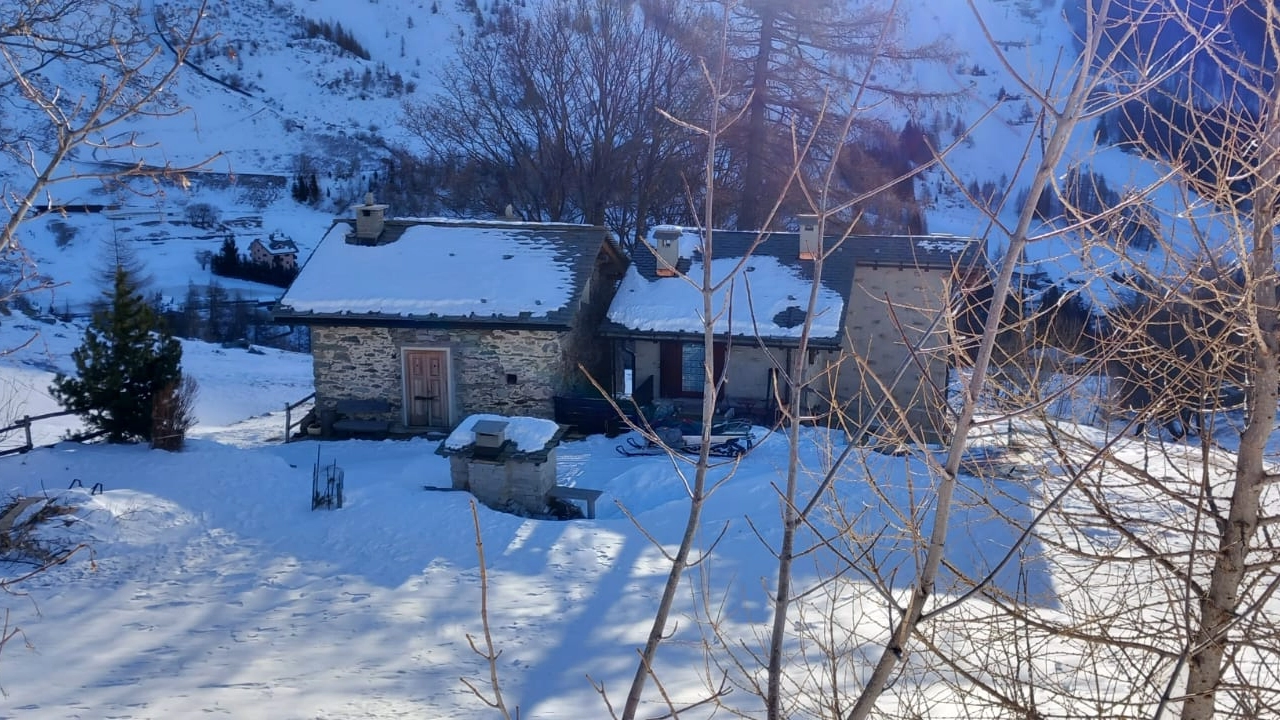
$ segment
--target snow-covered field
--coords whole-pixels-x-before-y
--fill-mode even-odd
[[[479,567],[467,494],[424,490],[449,485],[448,463],[428,440],[280,443],[283,405],[310,392],[309,357],[269,351],[262,355],[186,342],[183,366],[200,381],[199,423],[185,451],[173,454],[141,447],[67,444],[0,459],[0,496],[47,495],[74,509],[44,528],[42,538],[58,546],[85,545],[68,563],[26,582],[2,603],[23,634],[0,654],[1,717],[169,718],[215,713],[238,718],[481,717],[486,710],[458,680],[484,677],[486,669],[465,638],[479,632]],[[561,446],[557,482],[604,490],[597,519],[565,522],[526,519],[479,507],[491,586],[491,618],[504,685],[524,717],[599,717],[605,711],[587,676],[604,683],[616,703],[624,692],[664,578],[666,564],[645,533],[670,547],[683,528],[685,485],[666,457],[622,458],[613,449],[623,439],[595,436]],[[768,436],[715,495],[706,515],[704,546],[727,527],[711,561],[695,576],[719,588],[727,620],[748,636],[770,617],[763,582],[772,574],[770,554],[752,530],[777,535],[776,483],[785,460],[785,442]],[[0,360],[0,375],[10,379],[3,396],[22,415],[49,409],[44,389],[79,337],[77,327],[6,321],[3,342],[38,328],[37,342]],[[691,618],[702,610],[689,593],[681,593],[676,636],[660,651],[660,673],[669,690],[689,699],[702,694],[700,632]],[[954,539],[977,568],[1008,545],[1008,535],[976,504]],[[340,511],[310,510],[311,476],[316,461],[345,469],[347,503]],[[865,453],[877,478],[905,477],[914,461]],[[877,503],[855,472],[839,484],[841,496],[853,503]],[[805,462],[815,467],[829,448],[825,433],[807,435]],[[56,440],[57,421],[37,434],[38,442]],[[12,577],[27,568],[16,563],[3,571]]]
[[[66,563],[22,583],[0,605],[21,634],[0,652],[0,718],[165,718],[217,714],[237,718],[488,717],[489,711],[460,681],[487,678],[487,667],[467,642],[480,634],[480,571],[468,494],[430,490],[450,485],[448,465],[429,440],[281,443],[284,405],[311,392],[309,356],[271,351],[261,354],[184,342],[184,367],[201,382],[198,423],[185,450],[175,454],[134,446],[62,444],[0,459],[0,497],[45,496],[70,509],[43,525],[39,537],[51,547],[84,546]],[[677,467],[665,457],[621,457],[613,448],[625,439],[594,436],[560,446],[558,483],[604,490],[597,520],[533,520],[478,507],[490,585],[490,619],[508,704],[529,718],[606,717],[592,681],[603,684],[616,707],[625,693],[669,566],[649,538],[671,548],[682,534],[687,498]],[[712,479],[726,478],[707,506],[698,546],[706,549],[723,533],[708,561],[691,574],[677,601],[672,635],[658,654],[657,671],[667,691],[690,702],[706,695],[702,618],[714,609],[724,633],[751,646],[766,638],[774,560],[761,538],[775,542],[779,532],[777,487],[787,460],[785,440],[756,429],[763,442],[736,468],[721,466]],[[911,531],[900,511],[929,516],[931,479],[920,459],[858,450],[830,496],[857,520],[857,531],[880,538],[861,571],[897,575],[894,586],[902,588],[913,577],[910,545],[894,544]],[[947,541],[951,572],[977,576],[989,571],[1011,546],[1016,529],[1040,503],[1038,485],[1011,478],[990,483],[963,476]],[[52,406],[43,390],[79,338],[78,327],[4,319],[0,341],[11,347],[38,329],[37,341],[0,359],[0,404],[30,415]],[[1072,582],[1079,563],[1043,561],[1034,542],[997,582],[1045,602],[1046,613],[1068,598],[1114,602],[1116,618],[1126,612],[1122,588]],[[311,478],[314,464],[338,464],[345,472],[347,502],[341,510],[310,510]],[[866,594],[846,610],[863,643],[882,632],[877,595],[856,581],[840,593]],[[818,470],[844,440],[807,428],[800,460],[807,471]],[[797,565],[797,585],[805,588],[833,567],[833,558],[820,552]],[[963,696],[943,686],[932,694],[942,715],[963,712]],[[1061,648],[1036,655],[1048,677],[1062,677]],[[54,421],[37,434],[38,442],[52,442],[63,427]],[[9,578],[31,569],[17,562],[0,569]],[[812,490],[817,477],[804,474],[801,495]],[[645,716],[662,714],[653,693]],[[1136,445],[1121,455],[1146,463]],[[740,690],[728,702],[753,707]],[[1101,436],[1102,431],[1077,427],[1071,432]],[[940,591],[954,589],[945,573]]]

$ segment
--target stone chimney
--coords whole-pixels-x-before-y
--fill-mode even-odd
[[[385,211],[389,206],[385,204],[375,204],[372,192],[365,194],[364,204],[353,206],[356,217],[356,227],[353,244],[364,245],[375,245],[383,230],[385,222]]]
[[[656,251],[657,275],[661,277],[675,277],[678,273],[676,267],[680,258],[680,240],[682,233],[682,229],[675,226],[658,226],[653,232],[653,246]]]
[[[803,260],[814,260],[822,254],[822,238],[819,232],[819,217],[814,214],[798,214],[797,219],[799,226],[799,258]]]

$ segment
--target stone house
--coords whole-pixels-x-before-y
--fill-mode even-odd
[[[713,368],[727,380],[718,402],[767,423],[787,397],[778,379],[794,365],[816,278],[815,304],[803,367],[813,382],[802,398],[804,413],[818,415],[834,411],[890,432],[903,416],[890,411],[871,416],[884,399],[886,388],[908,423],[933,435],[944,431],[943,406],[950,357],[943,314],[960,279],[985,266],[979,241],[951,236],[884,236],[818,237],[816,217],[801,216],[799,232],[713,232],[710,271],[717,281],[740,269],[737,279],[715,294],[716,315]],[[679,400],[701,397],[706,360],[702,334],[702,296],[681,274],[700,281],[706,261],[701,231],[665,225],[652,231],[647,247],[638,248],[609,309],[601,333],[615,340],[614,393]],[[923,350],[912,359],[911,347]]]
[[[583,392],[590,384],[578,366],[603,376],[608,374],[608,349],[596,341],[597,329],[627,262],[607,230],[595,226],[514,222],[384,218],[387,207],[366,196],[365,204],[354,207],[356,218],[334,222],[273,312],[276,322],[311,326],[317,410],[322,419],[350,402],[360,401],[361,414],[404,431],[452,427],[464,417],[481,412],[551,418],[555,395]]]
[[[298,249],[294,241],[274,231],[268,238],[266,243],[256,237],[249,246],[249,253],[250,261],[256,264],[279,268],[285,270],[292,270],[297,268],[297,261]]]

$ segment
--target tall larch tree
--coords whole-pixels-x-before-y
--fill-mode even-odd
[[[950,54],[941,42],[911,47],[904,38],[904,19],[895,3],[878,0],[747,0],[735,6],[728,30],[729,53],[746,115],[723,135],[736,179],[735,225],[741,230],[761,229],[767,219],[764,215],[780,195],[796,163],[792,139],[820,138],[813,146],[837,150],[853,139],[847,118],[870,103],[889,101],[919,105],[944,94],[912,87],[913,83],[893,80],[912,76],[907,70],[923,63],[948,61]],[[829,158],[812,155],[809,164],[821,163]]]

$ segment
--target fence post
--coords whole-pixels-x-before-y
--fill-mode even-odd
[[[26,450],[23,452],[27,452],[33,449],[33,442],[31,430],[31,420],[29,414],[23,417],[23,422],[25,433],[25,446]]]
[[[285,413],[285,427],[283,443],[288,444],[290,441],[290,435],[292,422],[291,421],[291,412],[292,408],[290,404],[286,402]]]

